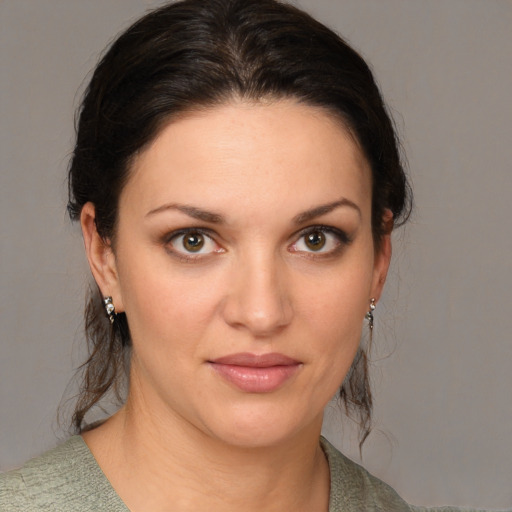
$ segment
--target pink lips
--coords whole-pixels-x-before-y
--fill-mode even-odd
[[[209,362],[213,369],[229,382],[241,390],[250,393],[267,393],[276,390],[295,374],[300,367],[301,363],[293,359],[278,353],[270,353],[259,355],[248,353],[239,353],[222,357]]]

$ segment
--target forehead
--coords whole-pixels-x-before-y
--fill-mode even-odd
[[[371,180],[369,166],[358,144],[340,120],[320,108],[312,107],[289,100],[262,103],[234,102],[198,112],[192,112],[166,125],[148,147],[135,158],[128,182],[121,196],[121,206],[135,202],[143,209],[149,210],[170,201],[192,204],[199,202],[203,207],[218,210],[220,206],[228,210],[230,205],[272,210],[277,214],[281,206],[297,204],[298,209],[344,197],[358,204],[363,211],[371,204]]]

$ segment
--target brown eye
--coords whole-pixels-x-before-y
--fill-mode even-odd
[[[304,236],[304,240],[307,247],[313,251],[318,251],[324,248],[326,242],[326,238],[325,234],[321,231],[314,231]]]
[[[326,256],[338,254],[343,247],[350,245],[351,240],[345,232],[335,227],[329,226],[313,226],[297,234],[297,241],[288,247],[291,252],[313,255],[316,253],[317,256]]]
[[[191,229],[189,230],[181,230],[167,238],[166,244],[172,253],[178,254],[183,258],[189,258],[193,260],[213,254],[220,254],[226,252],[223,248],[217,244],[213,237],[206,233],[195,229]]]
[[[205,243],[205,240],[203,235],[199,233],[190,233],[183,236],[183,246],[186,251],[191,252],[197,252],[201,250]]]

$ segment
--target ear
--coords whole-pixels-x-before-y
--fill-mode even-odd
[[[386,233],[381,237],[379,245],[375,252],[371,297],[378,301],[381,296],[386,279],[391,259],[392,252],[391,241],[391,232],[393,228],[393,213],[386,208],[382,221]]]
[[[80,216],[80,220],[84,242],[86,254],[91,271],[103,297],[111,296],[117,312],[120,312],[124,310],[119,284],[118,274],[116,264],[116,259],[109,240],[106,240],[99,235],[96,227],[95,216],[95,206],[90,201],[83,206]]]

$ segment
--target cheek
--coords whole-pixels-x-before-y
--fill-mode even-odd
[[[220,290],[218,272],[208,271],[208,286],[205,286],[205,278],[198,275],[198,270],[191,268],[176,272],[170,264],[166,256],[155,258],[154,253],[146,254],[143,250],[136,253],[124,253],[118,264],[118,271],[125,312],[126,312],[134,344],[141,340],[145,343],[168,343],[174,340],[194,339],[215,312]]]
[[[317,356],[326,367],[334,368],[332,374],[335,380],[342,380],[345,375],[339,375],[349,368],[360,342],[364,315],[363,301],[356,297],[350,296],[346,301],[338,295],[336,300],[319,304],[309,312],[311,334],[315,341]]]
[[[314,328],[316,347],[314,356],[316,364],[312,368],[313,372],[310,381],[312,386],[310,391],[311,395],[320,398],[323,407],[339,390],[353,361],[360,343],[363,323],[363,315],[360,308],[356,305],[357,301],[352,302],[339,300],[324,304],[323,312],[312,310],[311,314],[314,319]],[[324,322],[317,322],[321,317]]]
[[[360,330],[363,319],[369,307],[372,278],[372,257],[362,254],[353,264],[342,266],[319,279],[305,284],[301,304],[302,314],[308,317],[310,322],[318,324],[319,330],[337,331],[341,334],[346,331]],[[309,294],[305,290],[309,288]]]
[[[301,316],[305,323],[303,327],[308,330],[309,334],[308,338],[315,352],[315,356],[320,363],[316,368],[319,386],[324,386],[333,393],[341,383],[351,365],[360,342],[365,315],[369,307],[372,276],[372,256],[364,253],[359,253],[357,264],[349,265],[343,269],[339,269],[328,278],[317,283],[314,293],[310,293],[307,300],[301,302]]]

